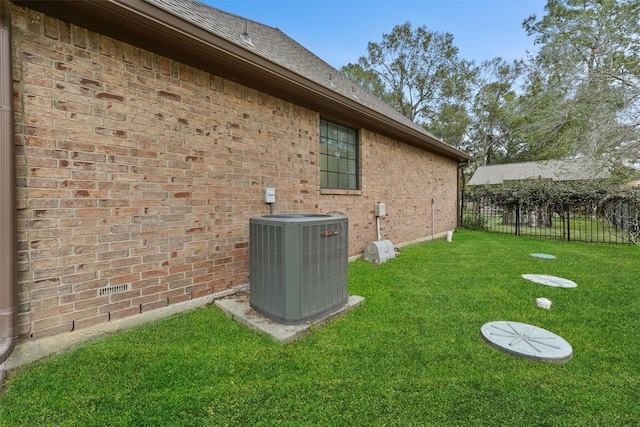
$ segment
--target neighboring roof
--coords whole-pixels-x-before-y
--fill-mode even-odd
[[[167,56],[241,84],[316,111],[328,119],[367,129],[461,162],[475,160],[471,156],[446,144],[356,84],[278,29],[190,0],[102,0],[98,1],[32,0],[12,0],[17,4],[53,15],[59,18],[163,55]]]
[[[468,185],[502,184],[506,181],[517,181],[535,179],[549,179],[555,181],[580,181],[610,178],[609,171],[593,159],[585,158],[581,159],[561,160],[551,160],[521,163],[504,164],[485,166],[480,166],[469,181]]]

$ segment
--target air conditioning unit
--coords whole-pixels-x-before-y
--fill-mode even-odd
[[[381,264],[389,260],[395,258],[395,252],[394,247],[391,241],[387,240],[381,240],[368,243],[365,249],[364,255],[364,259],[377,264]]]
[[[288,324],[300,323],[318,318],[327,313],[348,303],[347,280],[348,250],[348,217],[317,214],[283,214],[250,218],[250,305],[253,309],[278,322]]]

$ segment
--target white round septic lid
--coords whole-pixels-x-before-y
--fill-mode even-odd
[[[533,257],[543,259],[551,260],[555,260],[556,258],[556,256],[548,254],[542,253],[531,253],[530,255]]]
[[[576,283],[570,280],[554,276],[538,274],[523,274],[522,277],[527,280],[537,283],[550,286],[556,287],[569,288],[573,288],[578,287]]]
[[[561,363],[570,360],[573,354],[571,345],[561,337],[547,330],[528,324],[510,321],[492,321],[484,324],[481,328],[481,333],[483,337],[489,344],[498,349],[507,353],[532,360],[550,361]]]

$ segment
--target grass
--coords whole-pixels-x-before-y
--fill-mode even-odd
[[[349,267],[349,292],[367,298],[359,307],[293,344],[281,345],[236,323],[211,306],[94,341],[11,373],[0,398],[0,426],[269,426],[276,425],[333,426],[512,425],[561,426],[636,425],[640,417],[640,354],[637,334],[640,329],[639,247],[545,241],[459,230],[450,244],[442,240],[405,248],[399,257],[379,267],[359,260]],[[483,323],[495,320],[511,320],[537,325],[560,335],[573,345],[574,357],[565,364],[536,362],[503,353],[484,343],[478,332]],[[552,288],[528,282],[519,276],[525,273],[553,274],[577,282],[577,289]],[[535,299],[544,295],[553,302],[551,310],[537,309]],[[557,255],[556,261],[540,260],[529,256],[533,251]]]

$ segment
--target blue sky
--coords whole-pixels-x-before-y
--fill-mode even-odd
[[[381,42],[383,34],[390,33],[395,25],[410,22],[414,28],[425,25],[429,30],[452,33],[461,58],[481,62],[498,56],[508,60],[524,58],[527,52],[535,49],[532,37],[528,37],[522,27],[522,21],[532,14],[543,17],[546,0],[198,0],[212,6],[279,29],[334,67],[339,68],[366,54],[367,42]]]

